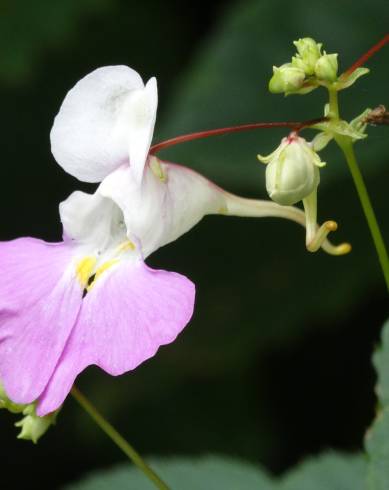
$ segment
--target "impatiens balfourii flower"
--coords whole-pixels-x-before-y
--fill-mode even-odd
[[[195,289],[191,281],[178,273],[151,269],[143,262],[151,253],[185,233],[207,214],[220,214],[242,216],[276,216],[290,219],[305,226],[305,215],[300,209],[271,202],[240,198],[224,191],[194,171],[176,164],[164,162],[149,153],[157,107],[157,90],[155,78],[144,85],[138,74],[126,66],[100,68],[84,78],[68,93],[57,116],[51,133],[52,151],[59,164],[68,172],[83,181],[101,182],[94,195],[76,191],[59,207],[64,233],[63,242],[48,243],[32,238],[24,238],[0,243],[0,375],[7,397],[17,404],[34,404],[37,415],[43,416],[58,409],[68,394],[77,375],[92,363],[115,376],[133,369],[156,353],[160,346],[173,341],[189,321],[193,312]],[[334,248],[322,234],[320,244],[328,253],[339,254],[339,246]],[[313,232],[318,230],[315,222]]]

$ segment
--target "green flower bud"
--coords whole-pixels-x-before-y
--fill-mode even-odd
[[[315,70],[315,65],[321,55],[321,50],[322,44],[317,42],[311,38],[303,38],[293,42],[296,47],[298,52],[297,57],[292,58],[292,64],[297,67],[302,68],[307,75],[313,75]]]
[[[333,82],[337,79],[338,63],[337,58],[339,54],[326,54],[326,53],[320,57],[317,61],[315,67],[315,73],[318,79],[324,80],[329,82]]]
[[[273,93],[287,93],[295,91],[301,88],[304,82],[305,74],[303,70],[299,68],[293,66],[289,62],[279,67],[273,67],[273,75],[269,83],[269,91]]]
[[[299,137],[296,133],[293,133],[282,140],[280,146],[271,154],[266,157],[258,155],[259,160],[267,164],[266,173],[266,188],[270,198],[279,204],[284,205],[292,205],[302,200],[312,193],[318,187],[320,179],[318,168],[326,164],[320,160],[319,155],[313,150],[311,145],[303,138]]]
[[[21,413],[25,416],[19,422],[15,423],[15,427],[20,427],[21,431],[17,437],[20,439],[32,440],[35,444],[41,436],[47,431],[49,427],[55,423],[56,417],[60,409],[43,417],[36,416],[35,403],[24,405],[16,404],[9,399],[0,381],[0,409],[4,408],[13,413]]]
[[[56,418],[58,411],[56,411],[48,415],[41,417],[37,416],[35,412],[35,408],[33,404],[29,404],[22,413],[26,416],[14,425],[17,427],[21,427],[21,431],[17,437],[20,439],[30,440],[36,443],[41,436],[49,429],[49,427],[55,423]]]

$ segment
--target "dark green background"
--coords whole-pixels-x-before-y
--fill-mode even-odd
[[[152,255],[148,264],[185,273],[198,287],[196,312],[193,321],[173,345],[162,348],[156,357],[124,377],[113,379],[93,367],[81,376],[80,385],[86,393],[144,455],[222,453],[265,464],[271,471],[281,472],[306,455],[328,447],[354,450],[362,445],[362,436],[374,413],[374,377],[369,358],[387,311],[385,289],[375,254],[347,169],[336,148],[330,147],[322,153],[329,166],[323,169],[319,197],[319,219],[336,219],[341,226],[333,241],[351,240],[354,252],[341,258],[305,252],[303,231],[293,223],[271,220],[243,220],[211,216],[178,241]],[[63,97],[76,81],[94,68],[109,64],[127,64],[139,71],[145,80],[154,74],[158,77],[160,102],[155,141],[191,131],[254,121],[295,120],[321,116],[326,93],[318,91],[304,97],[284,97],[267,94],[266,88],[272,65],[285,63],[293,53],[292,40],[309,35],[324,43],[329,52],[338,52],[344,69],[387,32],[389,5],[386,0],[341,1],[218,1],[208,5],[175,1],[75,0],[1,1],[0,8],[1,220],[0,239],[29,235],[57,241],[62,236],[56,206],[75,189],[94,190],[65,174],[50,155],[49,130]],[[14,416],[1,412],[1,482],[9,480],[16,489],[27,484],[50,490],[81,476],[86,472],[124,459],[120,453],[90,421],[71,398],[67,401],[56,425],[37,445],[15,439]],[[255,154],[271,152],[285,132],[265,130],[186,144],[165,152],[162,156],[195,168],[233,192],[264,198],[263,167],[257,164]],[[357,144],[357,150],[386,238],[389,242],[388,192],[389,176],[389,128],[370,128],[368,141]],[[340,97],[345,118],[352,118],[368,106],[389,103],[388,82],[389,46],[368,63],[373,72]]]

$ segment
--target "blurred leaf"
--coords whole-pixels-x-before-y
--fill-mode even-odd
[[[335,453],[329,453],[316,458],[311,458],[289,473],[283,480],[277,490],[363,490],[366,470],[366,463],[361,455],[342,455]]]
[[[2,0],[0,7],[0,33],[1,38],[0,47],[0,79],[9,82],[22,81],[30,75],[36,62],[43,58],[45,53],[65,43],[77,33],[81,19],[88,14],[99,14],[113,4],[112,0],[39,0],[31,2],[23,0]]]
[[[387,321],[383,327],[381,337],[381,345],[377,347],[373,356],[373,363],[376,370],[378,379],[376,387],[376,392],[381,405],[384,408],[389,407],[389,321]]]
[[[306,461],[281,479],[270,478],[264,471],[242,461],[226,458],[211,456],[195,459],[176,458],[168,460],[157,459],[151,462],[152,466],[165,481],[172,490],[321,490],[362,490],[365,471],[365,465],[362,457],[330,453]],[[63,490],[131,490],[151,490],[155,488],[139,470],[126,464],[112,469],[96,473],[87,478],[79,483],[69,485]]]
[[[389,487],[389,407],[386,407],[378,413],[377,417],[372,427],[366,434],[366,449],[369,457],[367,479],[367,490],[387,490]]]
[[[387,321],[382,332],[382,343],[375,353],[373,359],[374,364],[377,371],[378,379],[376,390],[380,405],[376,419],[366,435],[365,443],[366,449],[369,459],[367,485],[367,490],[387,490],[389,487],[389,321]]]
[[[253,489],[262,490],[271,490],[273,487],[269,478],[262,472],[249,464],[227,458],[209,457],[193,460],[180,458],[167,460],[157,460],[151,461],[152,467],[166,482],[172,490],[249,490]],[[67,486],[66,490],[147,490],[155,490],[155,486],[148,481],[144,474],[137,469],[127,464],[107,471],[98,473],[77,484]]]

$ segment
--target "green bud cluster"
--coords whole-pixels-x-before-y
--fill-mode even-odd
[[[36,443],[43,434],[48,430],[50,426],[54,424],[59,410],[56,411],[43,417],[39,417],[36,413],[36,407],[34,403],[24,405],[20,404],[16,404],[11,400],[8,397],[0,381],[0,409],[3,408],[15,414],[21,413],[24,417],[14,425],[22,429],[17,437],[20,439],[30,440],[35,443]]]
[[[315,89],[320,85],[326,85],[337,81],[338,63],[337,58],[338,54],[327,54],[324,50],[322,54],[322,44],[317,42],[311,38],[303,38],[294,42],[297,52],[292,58],[291,62],[277,67],[273,66],[273,75],[269,83],[269,89],[271,93],[300,94],[305,94]]]

